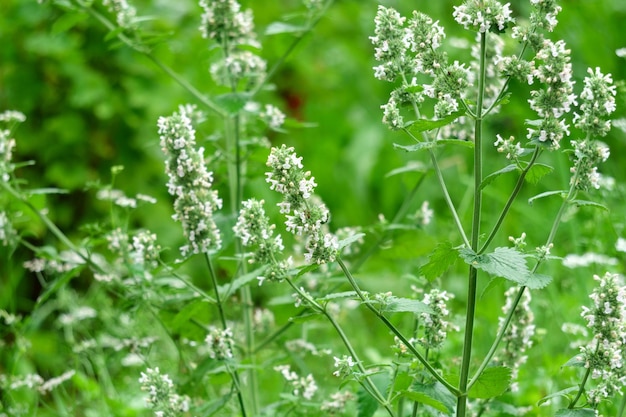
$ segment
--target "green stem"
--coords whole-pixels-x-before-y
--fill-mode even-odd
[[[626,411],[626,392],[623,388],[622,393],[622,401],[618,412],[616,415],[616,417],[623,417]]]
[[[568,409],[573,409],[578,401],[580,399],[584,392],[584,388],[587,381],[591,373],[591,368],[587,368],[584,375],[582,380],[578,391],[577,394],[571,402],[568,407]]]
[[[460,393],[458,389],[452,385],[444,378],[436,370],[413,345],[381,312],[375,308],[363,293],[356,281],[341,258],[337,258],[337,261],[344,274],[364,305],[373,313],[390,329],[392,333],[400,339],[400,340],[427,370],[428,372],[451,392],[455,395],[459,395]]]
[[[478,84],[478,94],[476,107],[474,153],[474,201],[471,240],[471,249],[477,252],[479,244],[482,203],[482,192],[481,188],[482,180],[482,149],[483,107],[486,73],[486,33],[482,32],[480,36],[480,58]],[[470,266],[468,281],[467,306],[462,360],[460,372],[459,387],[461,394],[457,400],[457,417],[465,417],[468,397],[468,390],[469,370],[471,359],[477,290],[477,269]]]
[[[488,237],[480,249],[477,253],[480,254],[484,252],[496,235],[508,212],[520,191],[524,183],[524,179],[536,161],[541,152],[540,147],[536,146],[530,161],[524,170],[522,170],[515,187],[504,207],[497,221]]]
[[[305,292],[296,286],[290,278],[285,278],[288,283],[298,294],[301,297],[316,310],[325,316],[331,324],[343,342],[367,384],[368,385],[363,387],[385,408],[389,415],[395,417],[394,413],[388,402],[380,392],[376,386],[367,375],[367,371],[363,365],[347,336],[339,324],[325,308],[318,303]]]

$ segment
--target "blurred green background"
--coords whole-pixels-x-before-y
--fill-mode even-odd
[[[170,220],[171,208],[156,127],[157,117],[173,113],[179,105],[195,99],[145,57],[107,39],[107,30],[87,15],[69,13],[44,1],[3,0],[0,5],[0,109],[21,110],[28,118],[17,132],[16,161],[33,160],[36,164],[16,172],[33,187],[57,187],[69,190],[69,194],[46,197],[51,217],[69,235],[77,239],[84,235],[83,225],[102,219],[108,206],[94,199],[95,191],[84,186],[91,182],[109,183],[111,166],[122,165],[126,167],[114,184],[131,196],[141,192],[158,198],[159,204],[138,209],[132,218],[133,226],[145,227],[157,233],[162,246],[175,249],[182,243],[179,228]],[[451,20],[454,1],[403,1],[337,0],[312,33],[300,45],[272,81],[276,90],[263,93],[259,98],[279,105],[289,116],[316,126],[268,135],[273,145],[284,143],[294,146],[318,182],[318,192],[332,212],[332,228],[376,224],[381,214],[391,219],[418,177],[414,172],[387,177],[387,173],[415,159],[427,163],[426,155],[400,153],[391,144],[410,142],[404,135],[388,131],[381,123],[380,105],[386,102],[392,85],[373,79],[373,49],[367,37],[372,35],[377,4],[393,6],[407,16],[414,8],[429,14],[445,27],[448,38],[473,38]],[[622,0],[560,1],[563,8],[553,39],[563,38],[571,50],[578,93],[587,67],[600,67],[622,83],[626,76],[626,59],[617,57],[615,50],[625,47],[626,2]],[[609,213],[587,208],[569,212],[557,238],[555,255],[593,251],[619,258],[618,270],[624,270],[624,253],[615,251],[615,240],[625,236],[626,132],[615,128],[607,138],[612,157],[599,170],[617,181],[614,189],[595,192],[588,198],[602,200],[610,209]],[[200,10],[195,1],[133,1],[141,14],[155,17],[149,26],[168,37],[154,48],[155,54],[201,91],[211,96],[216,90],[207,70],[214,54],[198,31]],[[394,234],[395,244],[375,256],[361,273],[370,290],[407,290],[408,284],[399,279],[391,281],[380,279],[415,272],[440,236],[454,238],[454,230],[437,185],[431,175],[413,202],[411,214],[427,199],[435,211],[434,223],[419,230]],[[547,199],[528,206],[526,199],[543,191],[567,188],[569,163],[565,154],[547,154],[542,161],[557,168],[537,186],[526,187],[498,241],[503,245],[508,236],[527,232],[530,248],[542,244],[560,201]],[[541,271],[556,276],[545,296],[537,301],[539,326],[548,334],[565,321],[578,321],[578,307],[592,286],[591,273],[604,273],[601,269],[566,270],[556,261]],[[285,1],[241,2],[254,10],[256,26],[264,46],[262,54],[271,66],[291,43],[291,35],[262,36],[269,23],[302,9],[298,1]],[[450,179],[450,192],[464,220],[469,219],[471,207],[471,151],[453,146],[440,156],[445,176]],[[534,118],[527,105],[527,86],[512,84],[513,99],[488,129],[487,143],[498,133],[525,137],[524,119]],[[503,176],[486,192],[486,227],[505,201],[515,179]],[[34,282],[24,279],[15,291],[6,292],[1,307],[17,304],[18,311],[26,311],[36,295]],[[483,300],[478,311],[493,325],[501,300],[499,296]],[[444,287],[458,294],[456,307],[463,307],[462,267]],[[55,242],[36,225],[21,225],[38,244]],[[258,178],[249,182],[245,197],[269,194],[263,181]],[[547,339],[544,348],[532,355],[556,355],[563,340]],[[486,174],[506,165],[488,145],[485,153],[494,159],[486,168]],[[622,87],[615,118],[626,118],[626,96]],[[258,175],[265,170],[261,157],[250,161],[249,175]],[[515,16],[527,14],[529,2],[511,1]],[[490,331],[478,327],[477,345],[490,340]],[[198,130],[204,136],[212,135],[212,119]],[[13,254],[19,260],[30,259],[27,252]],[[217,177],[217,186],[225,188],[226,178]],[[557,370],[568,354],[553,362]],[[354,336],[368,343],[367,334]]]

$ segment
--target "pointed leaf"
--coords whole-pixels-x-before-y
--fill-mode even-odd
[[[583,200],[572,200],[570,204],[574,204],[579,207],[584,206],[595,208],[598,208],[608,212],[609,210],[607,206],[595,202]]]
[[[593,409],[561,409],[556,412],[555,417],[594,417],[597,415]]]
[[[565,190],[557,190],[555,191],[550,191],[542,193],[539,194],[533,197],[529,198],[528,202],[530,206],[531,205],[533,204],[535,200],[546,197],[554,195],[563,195],[568,192]]]
[[[425,172],[429,169],[423,163],[419,161],[415,161],[411,160],[404,166],[393,170],[387,173],[384,177],[389,177],[400,174],[408,172]]]
[[[456,397],[445,388],[442,384],[438,382],[430,384],[425,384],[417,382],[411,386],[411,390],[402,394],[413,401],[433,407],[439,411],[450,415],[453,413],[456,403]]]
[[[386,304],[382,310],[384,312],[403,312],[422,313],[426,313],[433,314],[434,312],[428,305],[418,300],[413,299],[401,298],[397,298],[393,297],[391,301]]]
[[[526,176],[525,179],[532,184],[537,184],[540,180],[544,176],[551,173],[555,169],[552,167],[544,164],[536,163],[531,167]]]
[[[571,398],[569,394],[577,392],[579,388],[575,386],[573,386],[551,394],[544,397],[540,400],[538,401],[537,405],[539,406],[555,398],[564,397],[562,398],[571,399]]]
[[[265,270],[267,266],[263,266],[247,274],[241,276],[237,278],[230,283],[223,285],[219,287],[219,291],[220,295],[225,298],[230,296],[237,290],[247,284],[257,279]]]
[[[459,255],[457,250],[453,248],[451,242],[442,242],[437,245],[434,250],[429,256],[429,262],[424,265],[420,268],[420,274],[424,276],[428,281],[432,281],[442,275],[449,267],[455,263]]]
[[[422,119],[417,120],[411,123],[406,126],[411,132],[420,132],[427,131],[439,128],[447,125],[452,123],[458,118],[465,114],[465,110],[460,110],[447,116],[441,119],[432,120]]]
[[[473,398],[482,398],[484,399],[498,396],[504,393],[509,388],[511,377],[511,369],[503,366],[494,367],[486,368],[469,390],[469,396]]]
[[[365,236],[365,233],[357,233],[344,239],[338,242],[338,247],[340,250],[361,239]]]
[[[459,251],[461,257],[467,263],[475,268],[482,270],[494,276],[507,279],[521,285],[525,285],[531,276],[526,263],[525,257],[519,252],[513,248],[499,247],[492,253],[477,255],[470,249],[464,248]]]
[[[355,291],[344,291],[346,292],[333,293],[323,296],[325,297],[317,298],[316,301],[326,301],[338,299],[352,298],[356,298],[357,294]]]
[[[401,149],[407,152],[413,152],[425,149],[435,148],[436,144],[435,142],[419,142],[419,143],[412,145],[402,145],[395,143],[393,144],[394,148],[399,149]]]
[[[518,166],[514,164],[511,164],[485,177],[480,185],[479,190],[483,189],[501,175],[506,173],[515,171],[520,170]]]
[[[568,360],[565,364],[562,365],[562,367],[583,367],[585,366],[585,362],[580,355],[576,355]]]
[[[208,310],[207,305],[208,305],[207,300],[203,299],[197,299],[187,304],[176,314],[171,322],[168,327],[170,332],[176,332],[183,326],[190,322],[191,318],[198,317],[200,316]]]
[[[531,289],[540,289],[545,287],[552,281],[552,277],[542,274],[534,273],[529,275],[525,281],[520,284],[526,286]]]
[[[269,24],[265,30],[265,35],[269,36],[278,34],[287,33],[299,33],[308,30],[307,26],[300,25],[296,25],[283,22],[273,22]]]

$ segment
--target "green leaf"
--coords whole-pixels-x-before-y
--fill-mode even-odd
[[[402,394],[411,400],[434,408],[441,412],[451,415],[453,413],[456,403],[456,397],[445,388],[442,384],[438,382],[427,384],[416,382],[411,386],[411,390]]]
[[[494,106],[495,107],[500,105],[504,105],[509,103],[510,102],[510,98],[512,94],[511,92],[507,92],[507,93],[501,96],[500,99],[498,99]]]
[[[567,193],[567,191],[565,190],[558,190],[554,191],[550,191],[541,193],[533,197],[529,198],[528,202],[529,206],[533,204],[535,200],[554,195],[563,195]]]
[[[529,275],[525,281],[520,284],[526,286],[531,289],[540,289],[545,287],[552,281],[552,277],[542,274],[534,273]]]
[[[580,207],[585,206],[587,207],[598,208],[608,212],[610,210],[606,206],[599,203],[594,202],[585,200],[573,200],[569,203],[577,205],[576,206]]]
[[[317,298],[316,301],[326,301],[338,299],[353,298],[355,298],[357,294],[355,291],[344,291],[346,292],[333,293],[323,296],[325,297]]]
[[[577,392],[579,388],[575,386],[573,386],[551,394],[544,397],[538,401],[537,405],[539,406],[555,398],[563,397],[569,400],[571,398],[569,394],[572,393]]]
[[[250,98],[250,93],[226,93],[215,97],[215,103],[222,109],[227,113],[231,114],[235,114],[242,110]]]
[[[485,177],[480,185],[479,190],[483,189],[492,182],[498,177],[506,173],[515,171],[519,170],[519,168],[516,164],[512,164],[492,173]]]
[[[56,20],[52,26],[51,31],[53,35],[57,35],[64,32],[68,31],[78,24],[88,19],[89,15],[86,13],[69,12],[63,14]]]
[[[309,27],[302,25],[296,25],[283,22],[272,22],[266,27],[264,34],[268,36],[279,34],[288,33],[299,33],[307,31]]]
[[[394,148],[403,150],[407,152],[413,152],[425,149],[435,148],[436,144],[435,142],[419,142],[419,143],[412,145],[402,145],[395,143],[393,144]]]
[[[476,268],[484,271],[496,277],[501,277],[525,286],[530,277],[530,273],[526,264],[525,257],[519,252],[512,248],[500,247],[491,253],[478,255],[469,248],[464,248],[459,251],[461,258],[468,264]]]
[[[418,300],[412,299],[403,298],[399,298],[393,297],[382,309],[383,312],[403,312],[422,313],[426,313],[433,314],[434,312],[428,305]]]
[[[469,390],[469,396],[473,398],[482,398],[484,399],[498,396],[504,393],[509,388],[511,377],[511,369],[503,366],[494,367],[486,368]]]
[[[550,173],[554,170],[553,167],[543,164],[536,163],[531,167],[526,175],[525,179],[532,184],[537,184],[541,178]]]
[[[358,233],[341,240],[338,242],[338,246],[339,250],[340,250],[361,239],[365,236],[365,233]]]
[[[389,172],[384,176],[387,178],[396,175],[408,172],[425,172],[429,169],[423,163],[419,161],[415,161],[411,160],[404,166],[393,170]]]
[[[469,148],[474,148],[474,144],[472,141],[455,139],[439,139],[435,142],[437,147],[438,146],[453,145],[461,146]]]
[[[178,312],[174,317],[169,327],[169,331],[174,333],[184,325],[188,323],[192,317],[196,317],[201,316],[202,313],[207,311],[207,304],[206,300],[202,299],[198,299],[189,303]]]
[[[406,125],[405,127],[409,129],[412,132],[418,132],[428,131],[442,127],[452,123],[458,118],[465,114],[465,110],[460,110],[447,116],[441,119],[431,120],[424,119],[420,119]]]
[[[593,409],[580,409],[561,409],[556,412],[555,417],[594,417],[597,415]]]
[[[457,250],[453,248],[451,243],[446,241],[438,244],[429,256],[429,262],[424,265],[420,268],[420,274],[424,276],[428,281],[432,281],[442,275],[449,267],[455,263],[459,255]]]
[[[357,399],[358,417],[372,417],[378,408],[380,403],[365,390],[362,387],[357,393]],[[390,382],[389,374],[380,374],[372,375],[370,378],[379,391],[380,392],[386,392]]]
[[[583,367],[585,366],[585,362],[581,357],[580,355],[576,355],[568,360],[565,364],[562,365],[562,367]]]

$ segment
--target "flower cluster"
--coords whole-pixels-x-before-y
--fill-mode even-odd
[[[515,142],[515,137],[511,136],[507,139],[502,138],[501,134],[497,134],[496,137],[497,139],[494,145],[499,153],[506,153],[506,158],[510,160],[517,160],[520,155],[521,157],[523,150],[519,142]]]
[[[316,201],[313,195],[316,184],[310,172],[303,170],[302,159],[296,155],[293,148],[283,145],[279,148],[272,148],[266,164],[272,170],[266,173],[266,180],[270,185],[270,189],[283,194],[283,201],[278,204],[281,213],[286,215],[286,226],[288,231],[298,236],[307,236],[305,259],[307,263],[324,264],[335,260],[339,247],[337,238],[333,234],[326,232],[323,226],[329,221],[329,211],[323,203]]]
[[[213,39],[221,45],[227,48],[241,44],[257,45],[256,36],[254,32],[254,27],[252,11],[249,9],[241,12],[241,5],[235,0],[200,0],[199,5],[204,11],[201,17],[201,23],[200,30],[204,38]]]
[[[263,79],[266,73],[267,65],[266,61],[257,55],[249,51],[237,51],[232,52],[223,60],[212,64],[210,68],[210,72],[215,82],[221,85],[228,86],[237,85],[240,80],[248,80],[249,85],[254,85],[259,81]]]
[[[584,140],[580,141],[571,141],[574,151],[573,155],[574,165],[569,169],[573,175],[569,183],[577,189],[582,190],[586,190],[592,187],[596,189],[600,188],[600,175],[597,171],[597,165],[607,160],[610,154],[609,148],[603,143],[599,141],[589,140]]]
[[[616,87],[614,86],[611,74],[603,75],[599,68],[594,69],[588,68],[588,75],[584,80],[584,87],[582,92],[579,97],[581,102],[580,109],[582,114],[575,112],[573,121],[575,126],[585,132],[593,138],[605,136],[609,131],[611,127],[611,122],[604,119],[615,111],[616,107],[615,97],[616,93]]]
[[[336,369],[332,374],[337,377],[344,378],[353,374],[353,368],[356,364],[351,356],[344,355],[340,358],[338,357],[334,357],[334,366]]]
[[[0,214],[0,244],[6,247],[14,244],[18,237],[18,233],[14,228],[11,221],[8,216],[6,212],[2,211]]]
[[[136,19],[137,15],[136,9],[129,4],[127,0],[103,0],[102,3],[107,9],[110,13],[115,14],[117,23],[121,28],[128,29],[134,29],[137,23]]]
[[[528,42],[532,49],[536,50],[540,49],[544,39],[543,31],[553,31],[558,22],[556,17],[562,9],[555,0],[531,0],[531,12],[528,26],[515,26],[512,31],[512,37],[522,42]]]
[[[597,404],[602,400],[621,390],[626,383],[626,365],[624,361],[626,357],[626,287],[621,276],[615,274],[607,273],[602,277],[595,275],[593,279],[599,282],[590,297],[594,304],[590,307],[583,307],[581,315],[585,320],[588,328],[592,329],[593,339],[588,345],[581,347],[581,355],[586,367],[590,370],[592,379],[597,381],[596,387],[587,391],[588,401],[593,404]]]
[[[145,373],[142,371],[139,380],[142,390],[147,392],[148,396],[145,401],[155,412],[155,416],[162,417],[174,417],[189,410],[190,400],[187,396],[181,396],[177,394],[172,379],[166,374],[162,374],[157,366],[156,368],[147,368]]]
[[[289,365],[279,365],[273,368],[282,374],[285,379],[292,387],[292,392],[294,396],[302,396],[304,399],[311,400],[318,389],[318,387],[311,373],[305,377],[301,377],[296,372],[292,372]]]
[[[264,201],[259,201],[254,199],[250,199],[242,202],[242,207],[237,222],[233,228],[235,235],[241,240],[243,245],[247,247],[254,246],[256,249],[248,262],[256,264],[267,265],[268,267],[264,275],[258,277],[260,286],[266,278],[273,281],[279,281],[286,277],[288,271],[292,264],[292,258],[282,261],[278,260],[284,249],[281,235],[273,236],[275,225],[270,223],[263,207]]]
[[[3,182],[8,182],[10,178],[10,174],[12,173],[14,168],[12,163],[13,151],[16,145],[15,140],[9,136],[11,136],[11,128],[14,124],[23,122],[25,120],[25,116],[21,113],[16,111],[6,111],[0,114],[0,122],[7,125],[8,129],[0,128],[0,177]]]
[[[569,135],[569,126],[565,123],[563,116],[571,111],[571,106],[576,104],[576,96],[573,92],[572,67],[570,60],[570,50],[566,49],[565,42],[561,40],[554,42],[545,38],[540,48],[536,54],[536,58],[542,62],[532,70],[532,76],[544,84],[544,88],[531,91],[530,107],[540,116],[540,120],[530,122],[531,126],[528,130],[527,139],[545,144],[551,149],[556,149],[560,148],[560,142],[564,135]]]
[[[514,19],[511,16],[510,3],[503,5],[495,0],[467,0],[460,6],[454,6],[453,18],[466,29],[474,30],[483,33],[490,31],[496,32],[500,32],[504,31],[509,23],[513,23]]]
[[[420,313],[419,318],[420,324],[423,328],[423,336],[416,340],[424,347],[430,349],[435,349],[440,348],[447,336],[447,332],[456,328],[452,323],[447,320],[450,313],[447,307],[447,302],[455,296],[447,292],[433,289],[424,295],[423,302],[433,310],[433,313]]]
[[[517,378],[520,366],[524,364],[527,360],[526,351],[533,346],[532,338],[535,334],[534,315],[530,307],[531,298],[530,291],[526,290],[523,295],[514,313],[510,323],[506,330],[502,339],[503,345],[503,353],[495,360],[508,367],[512,370],[512,380]],[[518,287],[511,287],[505,293],[506,301],[502,308],[502,312],[506,314],[512,306],[514,300],[519,291]],[[499,317],[499,332],[505,322],[505,317]],[[511,387],[511,391],[517,391],[518,387],[515,381]]]
[[[158,126],[162,150],[167,158],[166,169],[169,179],[167,185],[169,193],[175,197],[174,207],[175,211],[173,218],[182,223],[183,231],[188,243],[180,248],[183,255],[199,253],[205,253],[212,249],[219,249],[221,245],[221,236],[213,217],[214,212],[222,207],[222,201],[218,196],[217,191],[211,189],[213,181],[213,174],[206,169],[203,153],[203,148],[196,149],[195,134],[191,118],[195,110],[194,106],[180,106],[179,111],[168,117],[161,117],[158,121]]]
[[[330,396],[331,400],[330,401],[326,401],[322,404],[320,409],[325,412],[329,415],[341,414],[345,413],[345,407],[347,402],[355,398],[354,394],[349,391],[345,391],[343,392],[336,392]]]
[[[261,118],[270,128],[275,130],[281,127],[285,121],[285,115],[275,106],[269,104],[265,105],[265,109],[259,115]]]
[[[22,388],[36,389],[39,393],[44,394],[49,393],[66,381],[70,380],[75,375],[76,371],[74,370],[69,370],[59,376],[46,380],[37,374],[29,374],[21,376],[15,376],[10,378],[6,378],[5,375],[0,374],[0,388],[5,391],[13,391]]]
[[[208,335],[205,340],[208,345],[209,349],[208,353],[211,358],[219,360],[231,359],[234,357],[233,354],[234,343],[233,334],[230,328],[222,330],[216,327],[210,326]]]

